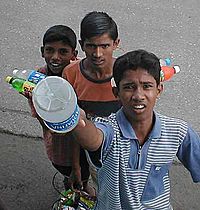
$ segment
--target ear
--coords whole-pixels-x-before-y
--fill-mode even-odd
[[[83,48],[84,42],[82,40],[78,40],[79,43],[81,47],[82,51],[84,51]]]
[[[44,47],[43,45],[40,49],[42,57],[44,57]]]
[[[73,54],[71,58],[72,61],[75,61],[77,59],[78,51],[79,50],[75,50],[74,49]]]
[[[114,42],[114,49],[113,50],[117,49],[118,45],[119,47],[120,39],[117,38]]]
[[[164,87],[163,88],[163,83],[161,83],[158,85],[157,92],[157,98],[159,98],[163,91]]]
[[[112,87],[112,91],[115,97],[119,99],[118,92],[119,92],[117,87]]]

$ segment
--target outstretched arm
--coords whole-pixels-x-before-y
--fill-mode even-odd
[[[82,147],[90,151],[96,151],[101,146],[103,139],[103,134],[101,130],[97,128],[96,128],[95,124],[86,118],[85,112],[81,109],[80,110],[80,117],[78,125],[75,128],[72,132],[75,137],[75,138]]]

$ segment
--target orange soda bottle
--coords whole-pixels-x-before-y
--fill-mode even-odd
[[[180,67],[177,65],[173,65],[175,66],[161,66],[160,79],[161,82],[171,79],[173,76],[175,74],[179,72],[180,72]]]

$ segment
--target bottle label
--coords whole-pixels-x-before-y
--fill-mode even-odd
[[[24,92],[32,92],[34,88],[36,85],[32,83],[28,82],[24,82],[23,87]]]
[[[36,84],[40,81],[46,77],[47,76],[39,72],[35,71],[34,71],[29,75],[28,80],[30,82],[32,82]]]
[[[65,121],[61,122],[55,123],[44,121],[44,122],[48,128],[55,132],[60,133],[66,133],[70,131],[74,128],[75,128],[78,123],[79,118],[80,114],[80,111],[78,106],[77,104],[73,114],[67,119]]]

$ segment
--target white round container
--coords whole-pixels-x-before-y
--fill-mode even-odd
[[[36,86],[33,91],[33,103],[37,113],[43,119],[46,126],[53,131],[59,133],[65,133],[71,131],[77,124],[79,119],[80,113],[79,108],[77,104],[77,98],[74,90],[70,83],[64,79],[60,77],[54,76],[49,76],[39,82]]]

